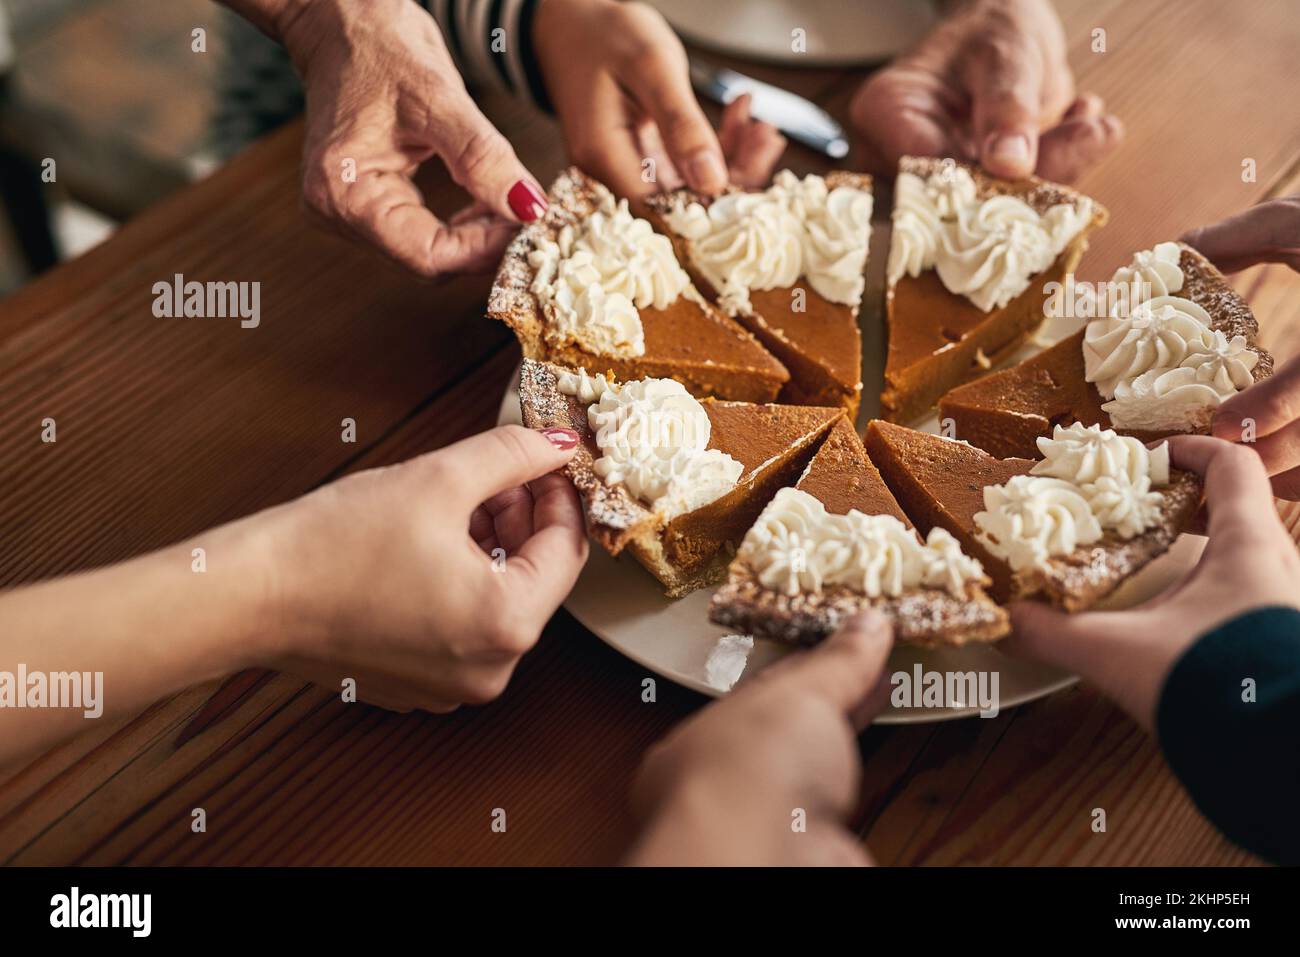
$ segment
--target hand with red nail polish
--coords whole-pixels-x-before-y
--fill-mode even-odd
[[[850,111],[864,165],[878,174],[892,176],[902,155],[947,156],[979,163],[992,175],[1015,179],[1034,173],[1051,180],[1070,182],[1116,147],[1124,135],[1121,124],[1095,95],[1076,96],[1062,26],[1049,0],[968,0],[960,4],[913,49],[868,78],[855,96]]]
[[[533,30],[533,46],[563,130],[570,159],[623,196],[639,197],[684,186],[715,195],[732,179],[744,183],[765,182],[785,146],[785,140],[772,126],[750,119],[747,101],[733,102],[724,114],[721,137],[714,131],[692,91],[684,47],[661,15],[648,5],[607,0],[547,0],[538,7]]]
[[[316,223],[370,245],[405,268],[424,277],[492,270],[520,223],[536,219],[547,207],[543,190],[470,97],[432,16],[411,0],[316,0],[309,4],[287,4],[277,0],[223,0],[252,19],[284,44],[302,77],[307,99],[302,191],[305,209]],[[474,202],[447,222],[439,219],[425,204],[413,177],[420,164],[437,156]]]
[[[582,511],[572,484],[560,471],[577,448],[578,436],[565,428],[539,433],[517,426],[497,428],[401,464],[352,474],[304,496],[117,565],[0,592],[0,671],[100,671],[112,693],[99,701],[105,720],[137,713],[163,696],[248,668],[275,668],[314,681],[335,694],[352,688],[357,700],[396,710],[450,711],[463,703],[484,703],[498,696],[583,568],[588,548]],[[85,728],[82,709],[0,709],[0,766]]]

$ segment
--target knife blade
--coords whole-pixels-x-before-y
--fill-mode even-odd
[[[830,114],[802,96],[729,69],[692,61],[690,67],[691,82],[699,94],[725,106],[744,93],[751,94],[751,113],[755,118],[772,124],[789,137],[834,159],[841,159],[849,153],[849,144],[842,127]]]

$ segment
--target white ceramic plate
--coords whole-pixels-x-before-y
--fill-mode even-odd
[[[715,697],[729,689],[739,662],[731,661],[731,675],[719,676],[716,671],[729,669],[717,658],[710,668],[710,658],[727,632],[708,621],[707,609],[712,590],[700,590],[676,601],[665,597],[657,581],[629,555],[616,559],[594,545],[588,562],[564,605],[575,618],[613,648],[651,671],[701,693]],[[930,651],[899,645],[890,656],[890,672],[912,672],[917,663],[927,672],[994,672],[998,673],[998,704],[1003,709],[1043,697],[1074,683],[1075,676],[1008,657],[989,645]],[[1181,578],[1194,566],[1204,545],[1204,538],[1184,535],[1166,555],[1123,584],[1101,607],[1129,608],[1157,594]],[[923,723],[977,715],[978,707],[891,707],[875,719],[880,724]],[[755,640],[742,674],[742,680],[788,652],[788,647],[763,639]],[[501,402],[499,424],[520,422],[516,373]],[[872,404],[871,389],[865,389],[863,405]],[[919,425],[937,432],[937,420]],[[1038,348],[1027,346],[1014,362]],[[864,382],[875,381],[864,372]]]
[[[915,43],[937,20],[935,4],[927,0],[894,0],[882,3],[852,2],[847,0],[649,0],[681,35],[693,44],[732,55],[790,65],[820,66],[857,64],[887,59]],[[802,30],[803,50],[796,50],[794,30]]]

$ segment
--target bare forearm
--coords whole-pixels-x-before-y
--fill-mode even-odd
[[[245,523],[234,523],[155,553],[111,567],[0,593],[0,765],[49,745],[96,722],[137,711],[165,695],[259,661],[261,644],[275,638],[270,596],[275,589],[258,557],[257,530]]]

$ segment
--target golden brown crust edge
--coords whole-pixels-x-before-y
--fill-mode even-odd
[[[1009,617],[975,584],[967,584],[965,596],[957,597],[939,589],[918,589],[894,598],[871,598],[840,585],[816,594],[783,595],[763,587],[749,567],[736,561],[728,574],[728,580],[715,592],[710,603],[709,615],[711,622],[760,637],[801,645],[812,645],[831,635],[851,615],[869,608],[877,609],[892,621],[896,640],[920,647],[935,648],[996,641],[1009,633]]]
[[[579,448],[564,469],[564,473],[571,479],[582,501],[590,535],[612,555],[617,555],[630,543],[638,539],[657,538],[660,522],[658,516],[639,502],[621,485],[607,485],[594,471],[594,459],[590,450],[591,431],[583,404],[559,391],[555,367],[526,358],[521,365],[519,394],[522,417],[526,427],[539,430],[554,427],[571,429],[579,435]]]
[[[949,161],[969,171],[980,197],[1007,195],[1019,198],[1041,215],[1053,206],[1064,203],[1073,204],[1086,197],[1093,204],[1093,218],[1086,230],[1105,225],[1109,218],[1109,211],[1094,198],[1065,185],[1030,176],[1019,180],[1006,180],[993,177],[977,166],[945,158],[904,156],[899,159],[899,172],[907,172],[924,179],[943,168]]]
[[[1251,374],[1256,382],[1273,374],[1274,357],[1259,345],[1258,338],[1259,330],[1258,323],[1246,301],[1231,287],[1226,278],[1207,258],[1194,248],[1179,241],[1180,257],[1179,266],[1184,275],[1184,286],[1178,295],[1196,302],[1211,316],[1213,329],[1222,332],[1229,340],[1238,335],[1245,338],[1249,348],[1260,357]]]

